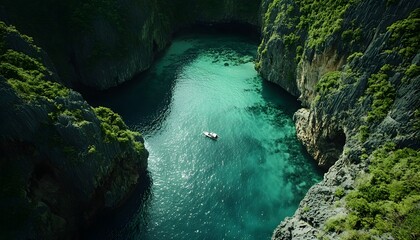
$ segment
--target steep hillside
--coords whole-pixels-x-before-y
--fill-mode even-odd
[[[283,221],[274,234],[274,239],[369,239],[374,238],[417,239],[420,235],[418,214],[420,199],[420,189],[418,179],[420,137],[419,119],[420,103],[420,53],[420,3],[416,1],[376,1],[364,0],[344,1],[277,0],[264,2],[263,40],[259,48],[259,56],[256,67],[265,78],[280,85],[299,98],[305,106],[294,115],[298,136],[319,165],[329,169],[322,182],[310,189],[294,216]]]
[[[134,0],[68,1],[52,2],[48,0],[37,1],[19,0],[15,1],[5,0],[0,5],[4,11],[0,11],[0,18],[18,27],[34,38],[48,53],[54,62],[61,77],[68,86],[81,84],[98,89],[106,89],[131,79],[136,74],[149,68],[156,54],[163,49],[170,43],[172,35],[176,30],[197,23],[213,23],[236,22],[250,24],[255,26],[259,25],[259,12],[260,0],[230,0],[226,1],[208,0],[197,1],[193,0],[182,1],[178,0]]]
[[[0,21],[0,117],[3,121],[0,125],[0,203],[1,207],[0,226],[0,239],[42,239],[73,238],[79,227],[93,218],[100,209],[115,207],[122,203],[136,185],[145,175],[148,154],[142,145],[143,140],[139,133],[130,131],[119,116],[106,107],[93,108],[88,105],[79,94],[63,86],[51,66],[47,55],[35,45],[30,37],[21,34],[13,27]]]

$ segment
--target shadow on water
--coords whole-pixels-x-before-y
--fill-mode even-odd
[[[112,88],[103,92],[93,91],[83,94],[84,98],[93,106],[107,106],[124,117],[124,121],[129,125],[133,123],[142,123],[148,120],[142,116],[153,116],[154,119],[164,118],[166,114],[167,109],[172,97],[172,90],[174,83],[167,78],[160,76],[152,69],[145,73],[138,75],[131,80],[120,86]],[[150,88],[160,89],[158,91],[150,91]]]
[[[207,34],[222,35],[230,35],[234,34],[236,36],[240,36],[244,38],[248,39],[256,43],[256,44],[260,42],[261,38],[261,33],[259,27],[251,24],[235,22],[231,22],[227,23],[197,23],[180,29],[173,34],[174,38],[187,35],[191,33],[200,34],[204,34],[209,35]]]
[[[283,112],[288,115],[292,117],[293,117],[293,115],[301,106],[298,101],[296,97],[292,95],[282,88],[274,83],[264,80],[262,82],[262,97],[268,102],[275,105],[278,109],[282,109]]]
[[[81,239],[118,239],[118,233],[127,231],[127,226],[129,226],[130,230],[135,229],[139,230],[141,229],[145,229],[149,221],[149,215],[148,210],[153,198],[152,189],[152,180],[151,175],[148,171],[139,179],[139,183],[124,204],[116,210],[109,210],[104,212],[96,217],[94,224],[85,229],[81,233]],[[136,218],[136,222],[132,220]]]
[[[308,184],[312,182],[318,182],[318,176],[322,176],[327,171],[324,169],[319,167],[307,151],[303,144],[295,137],[290,138],[283,138],[277,140],[276,144],[282,144],[288,146],[287,150],[285,150],[291,157],[289,161],[290,167],[282,169],[284,179],[291,183],[291,189],[295,196],[303,196],[307,191],[309,185]],[[263,80],[262,87],[262,97],[269,103],[277,109],[281,109],[281,112],[292,118],[295,112],[302,107],[295,97],[279,86],[273,83]],[[299,203],[301,199],[300,197],[296,197],[291,201]]]

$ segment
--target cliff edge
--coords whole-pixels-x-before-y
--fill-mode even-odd
[[[373,1],[369,0],[337,1],[276,0],[264,2],[263,40],[259,48],[259,55],[256,67],[263,77],[278,84],[300,99],[304,107],[294,114],[298,137],[321,167],[328,169],[323,181],[311,188],[293,217],[285,219],[274,232],[273,239],[417,239],[420,233],[418,220],[420,193],[417,180],[420,160],[420,96],[419,92],[420,30],[420,3],[416,1]]]
[[[54,70],[45,52],[34,44],[31,38],[21,34],[13,27],[0,22],[0,117],[3,121],[0,125],[0,203],[1,207],[0,226],[0,235],[2,239],[61,239],[74,238],[80,226],[92,220],[99,210],[118,207],[146,173],[148,153],[143,146],[143,140],[139,133],[130,131],[119,116],[105,107],[93,108],[84,101],[80,94],[63,86]]]

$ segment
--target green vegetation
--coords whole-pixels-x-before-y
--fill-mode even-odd
[[[287,47],[296,45],[299,41],[301,34],[307,32],[308,46],[312,48],[317,48],[325,43],[328,38],[335,33],[342,31],[343,17],[347,10],[360,0],[340,1],[329,0],[325,1],[301,0],[297,0],[293,2],[283,2],[279,0],[273,0],[269,5],[264,16],[264,27],[263,32],[266,33],[268,28],[272,22],[276,26],[282,29],[281,37]],[[345,41],[352,42],[359,41],[361,38],[362,29],[353,27],[350,29],[343,31],[342,36]]]
[[[138,142],[140,134],[130,131],[122,121],[120,117],[109,109],[99,108],[95,111],[88,106],[81,96],[57,82],[53,82],[54,76],[43,63],[43,55],[40,49],[33,45],[32,39],[21,34],[13,27],[0,22],[0,78],[3,92],[12,97],[6,97],[11,103],[5,110],[14,112],[18,122],[24,120],[23,129],[18,129],[12,133],[5,133],[0,144],[0,151],[2,155],[0,162],[0,197],[2,206],[8,209],[0,216],[0,223],[4,230],[0,234],[2,239],[30,239],[37,238],[48,239],[60,237],[69,226],[76,226],[72,219],[68,223],[67,212],[73,208],[60,209],[62,204],[80,196],[74,196],[70,193],[62,198],[54,197],[55,204],[44,200],[44,196],[48,197],[51,192],[39,186],[35,186],[33,181],[44,176],[50,176],[49,169],[56,169],[58,164],[61,171],[71,177],[75,168],[86,168],[86,160],[93,161],[92,169],[76,178],[84,177],[88,184],[91,179],[89,174],[95,174],[94,179],[108,180],[115,177],[117,182],[129,181],[133,184],[137,179],[125,174],[137,168],[128,165],[143,159],[137,159],[138,155],[145,152],[142,144]],[[99,127],[99,123],[108,135],[103,138],[94,135],[89,137],[79,144],[75,142],[80,135],[93,134]],[[121,150],[105,156],[103,152],[96,152],[102,149],[106,141],[119,145]],[[129,159],[116,169],[121,169],[118,176],[110,175],[116,164]],[[95,181],[94,188],[103,187],[125,195],[128,191],[116,191]],[[61,184],[60,175],[56,178],[47,180],[48,182],[57,180],[57,186]],[[89,128],[79,129],[86,124],[91,124]],[[22,139],[22,131],[29,132]],[[99,122],[94,116],[94,112],[98,113]],[[58,187],[53,192],[62,192]],[[93,196],[83,196],[88,200]],[[90,141],[86,146],[84,141]],[[102,161],[109,157],[109,161]],[[43,169],[48,169],[45,173]]]
[[[388,113],[396,97],[396,90],[389,80],[390,76],[398,72],[402,73],[406,76],[402,78],[402,83],[406,83],[420,74],[420,67],[414,64],[410,64],[411,60],[418,52],[420,48],[420,37],[418,33],[420,30],[420,9],[415,9],[407,18],[396,22],[386,29],[392,34],[388,43],[392,49],[385,50],[385,54],[391,54],[394,52],[401,56],[399,62],[394,62],[395,66],[388,64],[383,65],[379,72],[375,74],[372,74],[368,80],[368,86],[364,95],[360,99],[365,99],[370,96],[372,97],[371,110],[367,113],[366,124],[377,122],[381,121]],[[359,129],[358,137],[361,142],[365,141],[369,135],[367,126],[363,125]],[[348,57],[347,62],[353,61],[362,55],[362,53],[354,53]]]
[[[335,197],[342,198],[345,194],[344,188],[340,187],[337,187],[337,188],[334,193],[334,195]]]
[[[355,52],[353,53],[347,57],[347,62],[349,63],[353,61],[358,61],[358,59],[360,59],[363,55],[363,53],[359,52]]]
[[[129,130],[119,115],[115,113],[110,109],[105,107],[98,107],[93,109],[101,123],[102,130],[106,141],[110,142],[111,141],[117,141],[123,145],[121,146],[127,146],[131,143],[134,144],[134,148],[138,154],[142,152],[144,148],[142,144],[135,139],[141,136],[140,133]]]
[[[387,28],[391,33],[390,40],[393,46],[392,51],[398,52],[401,56],[405,58],[410,59],[419,51],[420,47],[420,35],[418,34],[420,31],[420,8],[417,8],[410,14],[408,18],[398,21],[393,24]]]
[[[327,220],[324,226],[324,229],[329,232],[338,232],[342,230],[345,227],[346,217],[345,215],[340,215],[332,217],[331,218]]]
[[[365,125],[361,125],[358,130],[359,130],[358,134],[358,138],[361,143],[362,141],[362,143],[366,141],[369,136],[369,127]]]
[[[47,114],[52,122],[57,121],[58,116],[66,116],[73,120],[71,123],[79,127],[89,122],[85,120],[83,109],[68,109],[56,99],[68,97],[70,90],[62,85],[58,83],[47,80],[45,77],[51,74],[47,69],[40,61],[24,53],[8,49],[5,39],[11,33],[20,35],[15,28],[8,26],[0,21],[0,41],[1,45],[0,60],[0,75],[4,77],[9,85],[15,90],[19,97],[29,102],[37,102],[46,100],[54,106],[53,110]],[[101,126],[105,134],[105,141],[117,141],[128,147],[131,142],[134,146],[135,150],[139,153],[143,150],[143,145],[135,140],[141,134],[129,130],[119,115],[114,113],[109,109],[101,107],[93,109],[101,122]],[[63,150],[67,155],[76,156],[78,151],[72,146],[63,146]],[[87,153],[92,153],[96,152],[96,146],[90,146]],[[31,41],[30,37],[24,39]]]
[[[69,91],[68,89],[57,83],[46,80],[46,76],[50,74],[42,63],[40,63],[38,59],[33,58],[21,52],[18,52],[7,48],[5,40],[8,35],[13,34],[18,34],[23,38],[28,41],[29,44],[32,44],[32,39],[18,33],[14,27],[7,26],[4,22],[0,22],[0,40],[1,44],[0,55],[0,73],[19,95],[19,96],[28,101],[32,101],[41,98],[46,99],[50,101],[58,97],[64,97],[68,95]]]
[[[7,50],[6,37],[6,36],[15,34],[20,36],[21,38],[25,40],[25,42],[31,46],[35,51],[39,52],[41,49],[35,45],[32,38],[26,35],[19,33],[15,27],[6,25],[3,21],[0,21],[0,54],[5,54],[3,53]]]
[[[370,159],[369,173],[365,176],[359,177],[356,189],[349,193],[346,198],[346,205],[350,212],[345,218],[333,218],[327,221],[325,228],[328,231],[345,232],[345,239],[359,239],[355,237],[364,236],[367,240],[374,236],[378,237],[385,233],[389,233],[396,239],[418,239],[420,236],[420,151],[408,148],[400,149],[395,149],[395,144],[387,144],[372,153]]]
[[[286,35],[283,37],[283,41],[286,47],[292,46],[296,44],[300,38],[299,36],[293,33],[289,33],[291,34]]]
[[[300,0],[296,0],[297,4],[299,5],[299,9],[301,14],[300,21],[297,27],[301,29],[307,27],[309,32],[309,36],[308,37],[309,41],[308,43],[309,47],[315,48],[325,42],[329,36],[340,31],[342,27],[343,20],[342,17],[349,7],[358,2],[358,0],[342,1],[327,0],[326,1]],[[355,35],[360,35],[360,31],[356,31]],[[349,37],[349,34],[345,34],[346,37]]]
[[[350,43],[351,44],[360,41],[362,37],[362,30],[359,28],[351,28],[353,29],[348,29],[342,32],[341,36],[343,41]]]
[[[420,75],[420,66],[413,64],[411,65],[406,69],[405,74],[407,77],[413,78],[416,77]]]
[[[318,93],[322,95],[326,95],[336,90],[340,87],[342,73],[339,71],[333,71],[325,74],[322,77],[318,82],[315,89]]]
[[[88,154],[92,154],[96,153],[96,146],[94,145],[90,145],[88,148]]]
[[[256,63],[256,70],[260,69],[264,58],[263,54],[270,41],[274,41],[281,39],[285,46],[284,50],[290,53],[296,63],[301,61],[303,54],[303,47],[319,50],[321,50],[330,37],[335,34],[341,34],[344,45],[352,45],[357,42],[361,41],[363,32],[360,26],[356,26],[353,22],[345,28],[343,28],[343,17],[349,8],[361,0],[338,1],[330,0],[323,1],[303,0],[290,1],[272,0],[268,5],[264,15],[263,24],[263,34],[265,37],[261,43],[258,51],[259,55],[259,59]]]
[[[368,81],[368,87],[365,94],[372,96],[373,100],[372,99],[371,109],[368,113],[367,118],[367,122],[372,122],[382,120],[387,114],[390,108],[394,101],[395,97],[395,90],[391,83],[388,80],[388,74],[391,70],[391,65],[385,64],[377,74],[372,74]]]
[[[306,205],[305,205],[303,209],[303,212],[309,212],[310,211],[310,207]]]
[[[414,122],[413,126],[414,124],[414,129],[416,130],[420,130],[420,109],[416,109],[414,112],[414,117],[413,115],[412,121]]]
[[[296,62],[299,62],[301,60],[303,52],[304,52],[304,48],[303,47],[299,45],[299,46],[296,47]]]

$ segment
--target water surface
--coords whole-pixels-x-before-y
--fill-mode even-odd
[[[150,153],[149,160],[150,177],[153,183],[146,199],[140,199],[138,191],[120,211],[104,219],[88,233],[88,237],[119,239],[269,239],[274,229],[285,217],[293,214],[308,188],[322,179],[297,140],[292,115],[300,107],[295,99],[276,86],[261,80],[254,68],[254,60],[257,43],[240,36],[195,34],[177,38],[166,52],[147,73],[130,83],[88,100],[94,105],[108,106],[120,114],[131,128],[141,131],[145,139],[145,144]],[[214,141],[201,135],[203,131],[214,131],[221,137]]]

